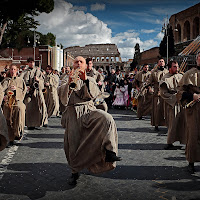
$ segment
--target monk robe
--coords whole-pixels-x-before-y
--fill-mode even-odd
[[[181,79],[183,76],[183,74],[176,74],[166,73],[162,78],[160,82],[160,94],[164,101],[164,105],[165,111],[164,109],[165,119],[166,125],[168,129],[167,144],[172,144],[177,141],[178,141],[182,144],[186,144],[186,138],[184,110],[178,102],[176,97],[178,84]]]
[[[32,68],[34,69],[29,68],[25,70],[20,75],[21,78],[23,78],[26,84],[26,85],[31,87],[31,91],[25,96],[26,112],[26,123],[27,127],[39,127],[48,124],[48,118],[47,111],[43,94],[42,89],[44,89],[44,77],[41,71],[36,67]],[[39,80],[39,82],[37,82],[38,88],[35,89],[33,86],[35,78],[34,80],[34,78],[36,75]]]
[[[73,172],[78,172],[85,168],[94,173],[98,173],[103,172],[114,169],[116,166],[116,162],[105,162],[106,150],[104,149],[115,152],[117,156],[118,150],[118,138],[116,126],[114,120],[111,115],[104,111],[96,108],[93,101],[100,92],[95,80],[89,76],[86,81],[78,80],[76,90],[75,88],[70,95],[70,91],[68,83],[62,85],[61,91],[65,93],[61,97],[62,105],[67,105],[66,109],[62,116],[62,125],[65,129],[64,144],[65,153],[69,164]]]
[[[139,89],[139,91],[140,95],[138,96],[137,113],[137,117],[140,118],[143,116],[146,116],[151,114],[151,112],[152,94],[150,94],[147,88],[143,87],[145,83],[145,82],[149,77],[151,73],[149,71],[145,73],[144,71],[140,71],[142,72],[138,72],[135,76],[135,78],[133,82],[133,87],[136,88],[136,85]]]
[[[57,89],[59,84],[59,77],[55,74],[52,73],[48,75],[45,75],[45,78],[44,83],[49,83],[49,86],[45,86],[46,92],[45,90],[44,96],[47,109],[48,117],[54,115],[58,116],[59,114],[59,101]]]
[[[62,87],[62,85],[67,83],[69,78],[69,75],[68,74],[64,74],[66,75],[62,77],[63,78],[59,80],[59,85],[57,89],[59,100],[59,109],[62,114],[65,110],[67,105],[63,105],[61,101],[61,97],[62,99],[61,95],[65,95],[63,91],[61,91],[62,89],[61,85]]]
[[[159,86],[159,82],[163,76],[167,73],[168,73],[168,70],[164,68],[165,69],[161,70],[158,68],[154,70],[153,70],[151,74],[146,83],[147,86],[153,86],[154,90],[154,92],[152,96],[152,104],[151,121],[151,125],[154,126],[165,126],[164,111],[164,107],[163,100],[160,95]]]
[[[6,148],[7,145],[9,141],[8,132],[6,121],[6,120],[1,110],[1,107],[0,110],[0,151],[1,151]],[[2,86],[0,84],[0,105],[1,105],[3,98],[4,95]]]
[[[8,98],[7,92],[11,89],[10,88],[13,84],[16,88],[13,95],[14,99],[13,105],[9,106],[9,100],[4,102],[3,109],[3,113],[6,119],[8,128],[9,138],[10,141],[14,141],[15,137],[19,137],[22,136],[24,130],[25,124],[25,110],[26,108],[24,103],[23,102],[26,92],[27,89],[24,81],[22,78],[18,77],[10,78],[8,77],[3,80],[2,85],[4,91]]]
[[[87,72],[87,76],[92,77],[95,79],[95,80],[97,84],[100,80],[102,82],[102,86],[99,86],[100,91],[103,92],[104,92],[105,85],[104,85],[103,81],[104,79],[102,75],[94,68],[91,69],[91,70]],[[102,97],[102,95],[98,97],[97,96],[97,101],[99,101],[99,98],[102,102],[100,104],[96,105],[96,108],[99,109],[103,110],[107,112],[108,111],[108,107],[106,103]]]
[[[196,102],[191,108],[190,106],[185,108],[185,121],[187,134],[186,147],[186,158],[189,163],[199,162],[200,160],[200,130],[200,103]],[[178,88],[179,90],[177,96],[178,99],[182,104],[184,106],[193,100],[193,93],[200,94],[200,70],[196,68],[192,68],[185,73],[179,83],[180,88]]]

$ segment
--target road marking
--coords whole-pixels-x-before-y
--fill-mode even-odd
[[[3,159],[0,163],[0,180],[2,179],[4,175],[7,170],[7,168],[11,162],[12,160],[12,159],[17,151],[19,147],[20,146],[14,145],[11,147],[10,147],[7,153],[4,157]],[[21,142],[25,137],[27,133],[26,132],[25,130],[24,133],[23,137],[20,141],[16,142],[17,144],[21,143]]]

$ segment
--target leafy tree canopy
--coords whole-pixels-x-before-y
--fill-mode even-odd
[[[43,12],[48,13],[50,13],[54,8],[54,0],[5,0],[1,0],[0,3],[0,45],[4,34],[7,30],[7,34],[13,30],[10,29],[14,29],[14,31],[21,31],[23,32],[23,34],[26,29],[30,30],[31,28],[34,29],[39,25],[37,21],[34,20],[33,16],[36,16]]]

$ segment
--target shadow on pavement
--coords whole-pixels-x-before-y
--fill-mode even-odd
[[[177,161],[185,161],[186,159],[186,157],[170,157],[166,158],[163,158],[167,160],[171,160],[174,161],[172,160]]]
[[[114,120],[117,121],[130,121],[137,120],[137,117],[131,116],[125,116],[119,117],[113,116]]]
[[[60,124],[60,126],[52,125],[48,125],[47,129],[48,128],[52,128],[50,129],[54,128],[59,129],[57,128],[65,130]]]
[[[71,172],[67,166],[67,164],[57,163],[22,163],[18,164],[11,164],[8,166],[8,170],[12,170],[12,172],[7,171],[4,175],[0,183],[0,187],[1,193],[6,194],[19,195],[23,195],[27,196],[32,200],[38,199],[44,197],[47,191],[63,191],[68,190],[73,188],[67,184],[67,182]]]
[[[178,182],[177,184],[177,182],[163,183],[159,184],[159,187],[165,187],[163,188],[172,190],[181,191],[196,191],[200,190],[200,181],[195,179],[191,180],[182,182]],[[190,199],[191,200],[197,200],[199,199],[200,200],[200,198],[196,198],[198,199]],[[156,183],[154,186],[153,184],[153,187],[157,187]]]
[[[42,149],[46,148],[49,149],[47,148],[58,149],[63,149],[64,145],[64,142],[37,142],[33,143],[19,143],[18,146],[30,147],[31,148],[42,148]]]
[[[168,166],[122,166],[118,165],[114,171],[111,171],[103,174],[97,175],[95,175],[95,176],[113,179],[121,179],[126,180],[124,179],[131,180],[169,180],[192,179],[197,179],[197,176],[196,178],[187,172],[187,170],[185,167],[183,168]]]
[[[47,134],[43,134],[37,133],[39,134],[34,134],[28,133],[27,137],[30,138],[28,137],[33,138],[60,138],[64,139],[64,133],[62,134],[51,134],[45,133]]]
[[[151,133],[151,129],[148,127],[143,127],[139,128],[117,128],[118,131],[121,132],[119,131],[126,132],[138,132],[143,133],[144,131],[145,135],[147,133]]]
[[[118,145],[118,149],[122,149],[137,150],[164,150],[164,146],[165,148],[166,144],[160,144],[152,143],[149,143],[145,144],[120,144]],[[181,149],[181,146],[176,146],[172,149],[174,150]]]

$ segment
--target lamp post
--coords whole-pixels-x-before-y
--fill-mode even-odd
[[[168,53],[169,53],[168,50],[169,52],[168,47],[169,49],[168,44],[169,46],[168,42],[168,38],[169,34],[168,36],[169,23],[168,16],[167,14],[167,19],[165,19],[164,25],[162,27],[162,31],[160,32],[164,32],[166,34],[167,40],[167,64],[168,62],[168,56],[169,58]]]
[[[39,43],[40,35],[36,33],[35,34],[35,29],[34,31],[34,41],[33,45],[34,53],[34,62],[35,60],[35,51],[36,43],[38,43],[39,45],[40,41]]]

